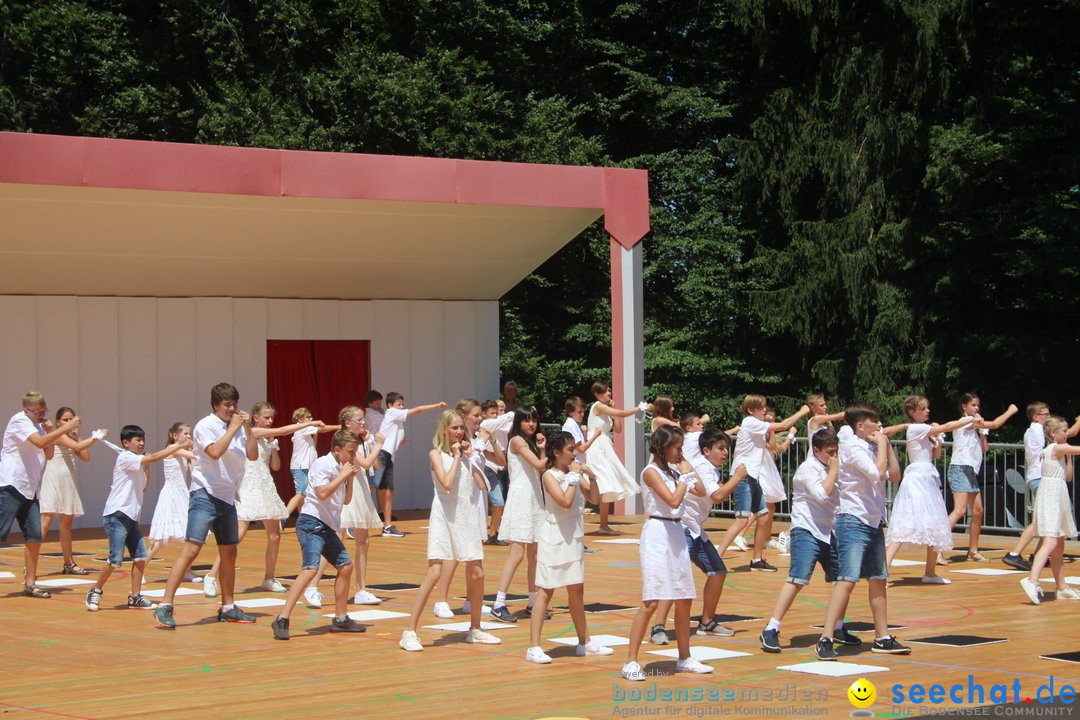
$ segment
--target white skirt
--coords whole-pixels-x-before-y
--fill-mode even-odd
[[[508,490],[498,537],[502,541],[525,543],[536,542],[541,524],[546,516],[539,482],[532,473],[515,474],[510,475],[510,486]]]
[[[166,482],[159,494],[151,524],[149,535],[150,540],[165,543],[173,541],[184,541],[186,537],[187,521],[189,501],[189,492],[182,481],[172,483]]]
[[[775,458],[767,452],[762,462],[758,480],[761,487],[764,501],[770,503],[777,503],[786,500],[787,496],[783,482],[776,465]]]
[[[287,509],[277,492],[275,484],[269,469],[265,462],[260,460],[247,462],[244,476],[237,491],[236,507],[237,519],[243,521],[275,520],[287,517]]]
[[[619,458],[609,437],[605,434],[601,434],[586,451],[587,465],[595,475],[601,502],[614,502],[638,494],[640,489],[638,484],[629,473]]]
[[[886,544],[908,543],[933,547],[943,551],[954,548],[952,530],[939,482],[939,473],[932,463],[916,462],[907,466],[899,489],[894,499],[886,533]]]
[[[640,537],[639,553],[642,578],[642,601],[694,599],[696,595],[691,565],[682,523],[648,518],[643,525]]]
[[[1074,538],[1078,535],[1067,487],[1062,477],[1044,476],[1041,480],[1033,505],[1035,536],[1055,538],[1061,537]]]
[[[383,524],[372,500],[366,474],[359,473],[354,477],[351,502],[342,508],[340,528],[345,529],[365,529],[370,530],[383,528]]]

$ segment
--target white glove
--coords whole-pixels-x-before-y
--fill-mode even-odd
[[[565,478],[567,487],[577,487],[579,484],[581,479],[581,475],[575,472],[571,472],[566,474]]]
[[[980,434],[987,436],[989,435],[989,428],[981,428],[983,429],[979,430]]]
[[[937,447],[943,445],[943,439],[942,435],[938,434],[939,435],[934,435],[930,437],[930,441],[933,446]]]
[[[688,489],[692,489],[699,481],[699,476],[695,473],[688,473],[679,475],[678,481],[688,486]]]
[[[648,405],[648,403],[644,401],[640,401],[637,406],[639,411],[643,412],[643,413],[647,411]]]
[[[105,436],[105,431],[99,428],[95,430],[91,433],[91,437],[95,440],[102,440]]]
[[[274,450],[278,450],[280,446],[279,447],[279,442],[277,438],[272,438],[268,443],[269,449]]]

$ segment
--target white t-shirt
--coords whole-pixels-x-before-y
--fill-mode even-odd
[[[341,515],[346,489],[346,483],[342,482],[337,491],[325,500],[320,500],[314,488],[325,486],[335,479],[340,471],[339,463],[332,455],[328,454],[317,458],[309,469],[309,475],[304,497],[304,501],[300,512],[317,518],[336,532],[340,529]]]
[[[579,445],[584,444],[585,440],[581,427],[573,418],[567,417],[562,426],[562,430],[572,435]],[[579,462],[586,463],[586,456],[583,454],[576,454],[575,459]]]
[[[700,497],[687,490],[682,505],[681,523],[695,538],[700,537],[708,540],[708,536],[702,527],[709,517],[713,504],[710,496],[719,489],[721,478],[719,469],[715,467],[701,455],[693,466],[701,479],[705,492],[705,497]]]
[[[815,538],[828,543],[834,527],[839,501],[839,494],[835,484],[831,494],[826,495],[823,484],[829,470],[812,454],[797,469],[792,480],[793,490],[791,516],[791,528],[800,527],[810,532]]]
[[[139,522],[143,500],[143,494],[147,479],[142,466],[142,456],[125,449],[118,455],[113,471],[111,488],[104,507],[103,516],[107,516],[120,511],[133,521]]]
[[[292,436],[292,453],[290,461],[290,469],[309,469],[317,457],[316,443],[317,427],[310,426],[295,432]]]
[[[932,454],[933,448],[930,438],[931,425],[923,423],[913,423],[908,426],[906,437],[906,447],[909,464],[917,462],[925,462],[934,463]]]
[[[732,464],[732,474],[741,465],[745,465],[747,473],[751,478],[760,479],[761,466],[765,450],[766,438],[770,423],[759,419],[751,415],[747,415],[742,422],[736,440]]]
[[[380,431],[384,438],[383,450],[394,456],[404,436],[404,427],[408,414],[408,410],[390,407],[386,410],[381,425]]]
[[[963,465],[972,467],[976,472],[980,469],[983,459],[983,453],[978,430],[970,424],[952,431],[953,445],[950,465]]]
[[[884,484],[877,470],[876,459],[877,445],[853,435],[849,441],[839,444],[839,470],[836,486],[839,492],[839,513],[853,515],[865,524],[873,528],[879,527],[885,515],[885,503]]]
[[[1044,426],[1037,422],[1032,422],[1024,435],[1025,463],[1025,479],[1029,483],[1042,477],[1043,453],[1046,443]]]
[[[11,417],[7,424],[0,453],[0,486],[11,486],[24,497],[31,500],[38,494],[46,462],[44,451],[33,445],[28,438],[34,434],[44,435],[43,430],[32,422],[25,412],[21,411]]]
[[[481,423],[481,427],[487,430],[492,434],[492,440],[503,450],[504,454],[507,452],[509,439],[508,435],[513,423],[514,412],[507,412],[494,418],[485,419]],[[503,466],[498,465],[490,460],[486,460],[486,466],[496,471],[502,470]]]
[[[701,431],[694,431],[684,433],[684,440],[682,450],[684,459],[692,464],[696,465],[698,460],[703,458],[700,448],[699,441],[701,435]]]
[[[373,435],[379,432],[384,418],[384,413],[380,410],[369,407],[365,409],[365,420],[368,431]]]
[[[205,453],[205,448],[224,438],[229,424],[214,414],[210,414],[199,421],[193,431],[193,451],[195,458],[191,476],[191,489],[201,488],[216,498],[231,504],[235,503],[236,490],[244,477],[246,462],[246,430],[242,427],[238,429],[226,451],[217,461]]]

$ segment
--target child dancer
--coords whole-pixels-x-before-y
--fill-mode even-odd
[[[795,437],[796,431],[793,426],[783,438],[778,440],[776,434],[770,430],[766,435],[766,447],[762,458],[760,483],[767,510],[766,514],[751,519],[751,523],[754,527],[754,542],[751,569],[770,571],[777,570],[763,559],[764,547],[777,547],[782,555],[787,555],[789,538],[786,532],[781,533],[778,541],[771,540],[771,532],[777,504],[787,499],[786,489],[776,463],[776,457],[788,451]],[[775,413],[771,408],[767,408],[764,420],[769,423],[775,422]]]
[[[400,538],[406,535],[393,525],[392,509],[394,493],[394,457],[405,436],[405,423],[408,417],[418,414],[446,408],[446,403],[442,402],[410,408],[405,407],[404,396],[396,392],[388,392],[385,398],[387,407],[380,426],[380,432],[384,437],[384,444],[378,455],[379,462],[382,466],[382,472],[377,487],[377,506],[383,512],[384,524],[382,536]]]
[[[585,410],[583,401],[577,396],[569,396],[563,405],[566,416],[561,430],[568,433],[574,438],[577,448],[576,461],[585,465],[587,451],[602,433],[598,427],[592,432],[590,438],[586,442],[582,427]]]
[[[965,393],[960,397],[959,404],[963,419],[969,417],[974,419],[953,431],[953,446],[947,476],[953,495],[954,508],[949,517],[950,530],[971,510],[971,520],[969,526],[969,547],[966,559],[979,562],[989,562],[987,558],[977,549],[983,515],[983,502],[978,482],[978,475],[988,443],[987,436],[990,430],[999,429],[1018,409],[1016,405],[1010,404],[1006,411],[992,421],[984,421],[979,413],[981,405],[979,397],[972,393]]]
[[[815,433],[824,428],[833,429],[833,422],[842,421],[844,416],[843,412],[829,414],[826,400],[824,394],[817,393],[807,396],[806,405],[810,410],[810,416],[807,422],[807,438],[811,441]]]
[[[545,514],[539,475],[547,469],[544,457],[546,440],[543,434],[538,432],[539,420],[536,409],[530,406],[516,410],[511,429],[507,460],[510,478],[510,486],[499,539],[510,541],[510,552],[503,569],[495,601],[492,608],[491,618],[506,623],[516,623],[517,617],[506,608],[506,595],[513,577],[523,558],[527,556],[527,574],[530,599],[525,614],[529,618],[535,600],[536,538]]]
[[[444,562],[453,561],[465,562],[468,579],[468,596],[471,606],[470,629],[465,638],[466,642],[482,644],[500,644],[501,640],[480,629],[484,587],[482,527],[475,503],[478,496],[473,489],[487,489],[483,474],[472,462],[473,450],[468,442],[463,418],[453,409],[442,413],[429,457],[435,491],[430,517],[427,549],[428,571],[418,591],[407,629],[403,633],[398,646],[409,652],[422,652],[423,646],[416,632],[422,612],[432,591],[439,579]]]
[[[1056,598],[1080,600],[1080,593],[1066,584],[1063,569],[1063,556],[1066,538],[1076,538],[1077,531],[1066,483],[1071,482],[1073,477],[1073,456],[1080,454],[1080,447],[1068,445],[1068,423],[1060,416],[1052,416],[1045,423],[1047,446],[1043,451],[1043,464],[1039,490],[1035,498],[1033,511],[1036,536],[1042,539],[1034,558],[1029,576],[1020,581],[1023,590],[1032,603],[1038,605],[1040,600],[1039,576],[1049,559],[1056,585]]]
[[[46,464],[40,491],[39,504],[43,538],[47,536],[54,516],[59,516],[59,540],[64,559],[62,574],[87,575],[90,571],[79,566],[75,561],[72,549],[72,526],[74,518],[84,514],[83,507],[76,483],[76,458],[84,462],[89,461],[89,447],[97,441],[95,437],[80,439],[78,428],[59,438],[54,448],[58,450]],[[61,426],[74,418],[77,414],[70,407],[62,407],[56,414],[56,426]],[[102,439],[107,435],[107,430],[102,430]]]
[[[936,574],[936,554],[953,548],[953,540],[948,515],[939,485],[940,479],[935,463],[942,455],[940,438],[943,433],[954,432],[975,420],[969,417],[943,424],[928,424],[930,412],[928,399],[922,395],[912,395],[904,400],[905,411],[911,422],[907,427],[906,444],[908,463],[904,471],[902,483],[894,499],[886,536],[887,548],[887,567],[891,564],[903,543],[926,545],[926,562],[922,582],[928,584],[949,584],[951,581]]]
[[[652,413],[651,424],[651,429],[654,430],[664,425],[673,426],[679,425],[679,421],[675,415],[675,408],[673,400],[670,396],[662,394],[657,396],[653,402],[646,410]]]
[[[164,546],[175,541],[182,543],[185,537],[188,509],[189,486],[194,455],[191,451],[182,449],[163,460],[164,484],[159,493],[149,532],[151,543],[147,556],[147,567],[158,551]],[[179,444],[190,444],[192,439],[191,426],[183,422],[176,422],[168,430],[166,445]],[[195,575],[189,569],[182,580],[189,582],[201,582],[202,578]]]
[[[602,434],[586,451],[587,463],[596,476],[600,498],[600,528],[597,535],[621,535],[619,531],[612,529],[609,524],[610,503],[638,493],[639,488],[618,458],[611,437],[612,432],[621,432],[624,418],[632,417],[645,410],[642,406],[624,409],[613,408],[611,386],[604,382],[597,382],[591,387],[595,400],[590,409],[587,425],[589,436],[599,429]]]
[[[354,604],[367,605],[379,605],[382,601],[366,589],[366,576],[369,548],[369,531],[382,529],[382,522],[372,499],[368,478],[372,476],[384,440],[381,434],[370,435],[366,426],[365,410],[357,406],[351,405],[342,409],[339,416],[341,426],[357,435],[359,444],[351,463],[360,470],[353,481],[354,485],[351,500],[343,507],[341,515],[341,530],[352,530],[354,535],[355,579],[357,590],[354,597]]]
[[[575,655],[613,655],[613,649],[598,645],[590,640],[584,607],[584,530],[583,515],[585,494],[596,495],[596,491],[583,466],[575,460],[577,445],[570,433],[555,431],[546,443],[548,468],[542,477],[546,515],[538,537],[536,582],[538,587],[537,604],[532,614],[530,633],[531,646],[526,653],[526,661],[541,664],[551,663],[552,659],[541,648],[541,637],[546,611],[556,588],[566,587],[569,610],[578,639]]]
[[[514,413],[500,410],[500,401],[488,400],[481,404],[481,428],[491,436],[491,450],[497,450],[503,459],[501,463],[496,462],[490,457],[486,457],[484,473],[489,487],[488,500],[491,508],[490,527],[485,544],[496,546],[505,546],[510,544],[506,541],[500,540],[498,536],[509,488],[509,474],[504,460],[509,441],[508,434],[513,421]]]
[[[157,604],[146,599],[141,593],[142,580],[146,566],[147,552],[139,522],[145,489],[149,483],[147,471],[149,465],[191,447],[190,440],[174,443],[155,453],[145,454],[145,433],[139,426],[127,425],[121,431],[120,437],[123,449],[118,455],[113,472],[111,489],[104,508],[104,528],[109,541],[109,560],[86,596],[85,603],[88,610],[94,612],[99,610],[104,586],[115,569],[122,567],[125,547],[133,560],[130,576],[131,591],[126,606],[136,609],[157,609]]]
[[[714,669],[691,657],[689,644],[691,604],[696,595],[687,546],[678,511],[687,492],[699,479],[696,473],[680,474],[676,468],[682,461],[682,432],[678,427],[664,426],[653,432],[650,439],[651,462],[642,473],[642,491],[646,520],[641,529],[639,552],[643,588],[642,601],[632,624],[627,660],[621,672],[623,678],[633,681],[643,681],[647,678],[636,660],[647,628],[660,600],[672,600],[675,604],[675,629],[679,658],[676,663],[676,672],[710,673]]]
[[[301,407],[294,410],[292,417],[294,425],[302,427],[292,434],[292,452],[290,460],[290,472],[294,479],[295,493],[287,505],[286,519],[304,502],[305,491],[309,469],[317,457],[316,435],[329,432],[335,432],[341,428],[337,425],[326,425],[322,423],[312,423],[313,417],[308,407]]]

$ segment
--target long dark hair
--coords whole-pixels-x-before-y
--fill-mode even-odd
[[[568,445],[576,442],[574,436],[567,432],[559,430],[551,433],[547,440],[545,450],[547,458],[547,466],[549,469],[554,467],[555,453],[561,451]]]
[[[684,434],[678,426],[664,425],[656,429],[651,433],[649,447],[653,462],[661,471],[670,476],[675,477],[668,465],[664,451],[671,446],[682,442]]]
[[[522,437],[535,455],[540,456],[539,449],[536,442],[535,433],[531,436],[524,435],[520,425],[526,420],[532,419],[537,422],[537,432],[539,432],[539,418],[537,410],[534,406],[523,406],[514,411],[514,416],[511,429],[508,435],[509,440],[515,437]]]

